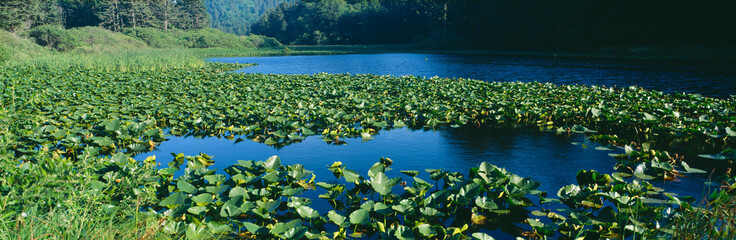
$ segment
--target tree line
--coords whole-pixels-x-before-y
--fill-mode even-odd
[[[528,49],[571,49],[575,50],[606,47],[630,46],[721,45],[736,45],[736,15],[730,12],[736,8],[736,1],[728,0],[586,0],[563,0],[559,1],[539,0],[510,1],[506,0],[381,0],[301,0],[295,3],[286,3],[266,13],[252,28],[253,33],[273,36],[283,43],[292,44],[381,44],[418,43],[433,47],[463,46],[474,47]]]
[[[161,29],[177,28],[182,29],[201,29],[209,26],[209,18],[203,0],[2,0],[0,4],[0,27],[11,32],[24,31],[37,26],[53,24],[63,26],[67,28],[89,26],[100,26],[115,31],[120,31],[125,28],[136,28],[143,27]]]
[[[282,3],[286,2],[293,3],[297,0],[205,0],[205,5],[211,18],[211,27],[230,33],[241,35],[245,35],[251,32],[251,25],[259,20],[263,14],[269,10],[277,7]]]

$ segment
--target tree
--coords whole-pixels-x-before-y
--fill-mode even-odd
[[[19,30],[23,31],[38,26],[50,24],[62,24],[61,13],[62,10],[57,1],[53,0],[31,0],[27,1],[23,0],[5,0],[0,3],[0,27],[4,28],[11,32],[15,32]]]
[[[184,29],[199,29],[206,28],[209,24],[208,16],[206,9],[204,5],[204,0],[180,0],[176,2],[178,6],[179,5],[182,12],[182,18],[178,22],[179,28]]]
[[[100,19],[97,14],[101,9],[103,2],[108,2],[101,0],[59,0],[59,4],[63,11],[62,17],[66,28],[89,26],[98,26],[100,23]]]
[[[172,22],[177,22],[178,20],[179,12],[175,3],[171,0],[153,0],[152,4],[152,8],[160,24],[159,28],[161,28],[165,30],[169,29]]]
[[[123,3],[119,0],[110,0],[102,3],[102,11],[98,12],[98,16],[100,20],[100,26],[102,26],[113,31],[120,31],[123,26],[123,20],[121,17],[121,13],[124,7]]]

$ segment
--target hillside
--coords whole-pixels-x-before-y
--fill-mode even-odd
[[[211,27],[230,33],[241,35],[245,35],[251,32],[251,25],[259,20],[262,16],[266,12],[277,7],[284,2],[296,3],[296,0],[205,0],[205,4],[207,11],[211,18]]]

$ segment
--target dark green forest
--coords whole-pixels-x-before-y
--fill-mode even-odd
[[[285,4],[266,13],[260,21],[253,26],[253,33],[271,36],[286,44],[421,44],[427,47],[440,48],[459,46],[473,48],[544,49],[573,50],[597,49],[606,47],[657,46],[663,47],[682,46],[732,46],[736,44],[736,1],[728,0],[586,0],[527,0],[519,1],[497,0],[472,1],[422,0],[411,1],[403,0],[302,0],[295,4]]]
[[[293,3],[297,0],[205,0],[205,4],[207,11],[211,17],[211,27],[230,33],[241,35],[245,35],[251,32],[250,26],[259,20],[263,14],[285,2]]]
[[[0,27],[11,32],[24,31],[41,25],[59,25],[69,28],[89,26],[100,26],[116,32],[126,28],[187,29],[201,29],[209,26],[209,20],[203,0],[2,0],[0,4]]]
[[[274,37],[284,44],[417,44],[422,47],[443,49],[454,48],[528,50],[564,50],[583,51],[610,48],[646,49],[651,47],[672,48],[683,46],[694,47],[736,47],[736,15],[730,12],[736,8],[736,0],[587,0],[522,0],[518,1],[496,0],[462,0],[456,1],[438,0],[169,0],[5,0],[0,2],[0,27],[11,32],[22,32],[41,25],[60,25],[66,28],[89,26],[100,26],[116,32],[131,28],[180,29],[201,29],[210,27],[241,35],[252,33]]]

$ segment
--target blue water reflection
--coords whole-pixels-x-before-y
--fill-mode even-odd
[[[263,144],[246,140],[238,143],[226,139],[185,137],[175,138],[165,142],[154,151],[136,156],[136,159],[143,159],[154,154],[163,165],[172,159],[169,153],[183,153],[189,155],[195,155],[202,152],[215,157],[214,167],[221,170],[241,160],[254,160],[265,161],[269,156],[278,155],[284,164],[302,164],[307,169],[315,172],[318,181],[330,181],[334,179],[326,167],[339,160],[365,176],[369,168],[383,156],[394,160],[393,170],[388,175],[393,177],[402,175],[399,170],[445,169],[466,174],[470,168],[475,167],[484,161],[504,168],[523,177],[530,177],[542,183],[540,190],[549,192],[553,197],[561,186],[576,183],[575,175],[579,169],[592,169],[605,173],[612,173],[615,162],[607,153],[623,151],[601,151],[570,144],[584,139],[583,135],[571,136],[558,136],[552,133],[529,130],[507,129],[448,129],[437,131],[411,130],[405,128],[381,132],[371,141],[363,142],[359,139],[347,139],[348,145],[329,145],[317,137],[310,137],[299,143],[276,149]],[[700,196],[707,178],[705,174],[686,176],[674,182],[655,182],[654,184],[681,195]],[[428,179],[428,175],[423,173],[423,178]]]
[[[736,93],[736,67],[732,64],[665,62],[622,60],[586,60],[510,57],[433,54],[418,54],[392,53],[390,54],[365,54],[267,57],[227,58],[214,58],[210,61],[227,62],[256,63],[260,65],[239,70],[243,73],[306,74],[323,73],[338,73],[392,75],[396,76],[413,75],[428,77],[434,76],[456,78],[469,78],[490,81],[550,82],[557,84],[580,84],[614,86],[624,87],[632,85],[665,92],[680,92],[697,93],[709,96],[724,98]]]

